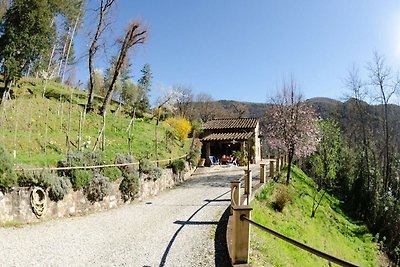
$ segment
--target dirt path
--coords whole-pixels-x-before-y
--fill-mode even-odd
[[[230,203],[229,181],[242,176],[244,172],[240,167],[220,167],[199,169],[190,181],[149,200],[124,206],[116,209],[83,217],[77,217],[46,222],[41,224],[28,226],[21,228],[0,228],[0,266],[186,266],[226,266],[226,253],[224,241],[224,226],[223,219],[227,216],[222,216]]]

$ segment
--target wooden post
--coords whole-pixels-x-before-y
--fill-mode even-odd
[[[248,194],[248,198],[250,197],[252,188],[252,179],[251,170],[245,170],[245,192],[244,192],[247,196]]]
[[[238,180],[233,180],[235,181],[231,181],[231,202],[230,213],[232,216],[233,212],[233,208],[231,207],[240,205],[240,181]]]
[[[265,183],[266,175],[266,167],[265,169],[266,164],[267,163],[263,162],[261,163],[260,164],[260,183]]]
[[[276,161],[276,167],[275,165],[276,169],[276,171],[278,174],[280,170],[279,161],[279,157],[277,157],[275,163]]]
[[[273,179],[274,177],[274,161],[272,160],[270,160],[270,164],[269,169],[270,173],[269,176],[270,174],[270,179]]]
[[[239,264],[247,264],[249,261],[250,232],[250,225],[247,221],[241,220],[241,216],[243,215],[251,219],[251,212],[252,208],[248,206],[233,206],[233,231],[232,254],[232,265]]]

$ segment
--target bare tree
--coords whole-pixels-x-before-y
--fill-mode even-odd
[[[378,93],[377,99],[383,106],[383,140],[384,144],[383,153],[383,166],[382,170],[383,176],[383,183],[385,191],[387,191],[390,184],[391,168],[391,164],[393,160],[391,157],[392,154],[390,150],[390,139],[388,115],[388,108],[389,102],[391,98],[398,90],[400,81],[399,82],[399,78],[393,79],[390,68],[385,64],[385,59],[375,51],[373,61],[369,64],[370,78],[372,86],[377,89]]]
[[[316,115],[311,106],[302,101],[301,95],[297,90],[294,80],[293,79],[288,83],[284,82],[282,89],[272,100],[272,104],[268,108],[266,119],[267,123],[267,130],[266,137],[271,147],[284,150],[288,155],[288,168],[286,182],[288,186],[290,179],[291,164],[295,155],[300,157],[308,155],[315,151],[319,138],[319,130],[316,121]]]
[[[232,103],[233,115],[234,113],[235,117],[242,118],[249,115],[249,111],[247,107],[247,106],[241,103],[238,102],[234,103],[236,102]]]
[[[208,120],[220,117],[225,117],[228,115],[226,111],[222,106],[220,103],[215,101],[210,94],[206,93],[200,93],[196,95],[196,100],[193,104],[193,111],[191,115],[189,116],[191,120],[197,119],[201,119],[204,122],[208,121]]]
[[[350,106],[355,108],[349,113],[349,121],[348,126],[350,129],[349,138],[354,145],[360,145],[361,154],[359,158],[362,167],[359,169],[365,170],[362,175],[366,180],[367,184],[367,189],[369,192],[371,185],[371,159],[372,155],[371,146],[371,130],[369,124],[370,119],[368,115],[368,106],[365,101],[368,94],[366,84],[361,80],[358,68],[354,66],[348,71],[348,76],[345,81],[345,85],[351,93],[348,97],[354,101],[354,105]]]
[[[176,101],[177,113],[178,116],[183,117],[187,117],[193,105],[193,95],[192,90],[191,88],[180,85],[176,86],[175,85],[175,89],[178,93],[179,91],[179,96]]]
[[[161,87],[160,89],[161,93],[159,98],[158,99],[157,104],[157,108],[155,108],[156,113],[156,117],[155,138],[155,151],[157,163],[157,167],[159,165],[158,160],[158,127],[163,109],[167,110],[168,111],[173,111],[175,108],[177,99],[181,96],[181,92],[180,92],[173,87],[169,87],[167,88]]]
[[[105,17],[108,12],[115,2],[115,0],[101,0],[99,9],[99,18],[95,34],[94,34],[89,50],[88,60],[89,68],[89,94],[87,103],[86,108],[88,112],[93,110],[94,87],[94,78],[95,74],[94,59],[95,54],[98,48],[98,41],[102,33],[106,27],[105,27],[104,23]]]
[[[114,72],[106,95],[101,108],[100,111],[101,114],[104,114],[111,100],[112,94],[121,69],[125,63],[127,55],[130,49],[134,47],[135,45],[144,43],[147,37],[147,30],[143,28],[140,22],[132,22],[128,27],[125,36],[124,40],[122,41],[119,56],[114,68]]]

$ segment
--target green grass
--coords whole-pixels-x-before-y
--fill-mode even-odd
[[[368,231],[367,227],[347,217],[340,209],[340,201],[330,194],[326,194],[314,218],[310,218],[314,191],[313,182],[299,169],[294,166],[288,191],[292,194],[292,201],[286,205],[282,212],[278,212],[273,209],[271,204],[274,200],[276,189],[283,184],[272,182],[258,194],[251,205],[253,208],[252,219],[270,228],[308,245],[361,266],[379,266],[378,256],[379,252],[377,244],[373,242],[373,236]],[[328,262],[279,239],[255,227],[251,227],[251,251],[250,258],[253,266],[329,266]]]
[[[69,150],[77,150],[78,140],[79,124],[81,113],[87,100],[87,92],[70,88],[54,82],[49,82],[46,89],[45,97],[42,96],[44,83],[39,79],[23,78],[13,90],[14,98],[2,106],[0,117],[0,142],[12,155],[16,151],[15,165],[44,166],[55,166],[58,160],[63,159]],[[118,105],[113,102],[107,112],[105,138],[106,136],[105,154],[108,161],[113,162],[116,153],[129,153],[127,128],[130,121],[129,115],[122,109],[115,113]],[[132,139],[132,152],[136,160],[148,156],[151,160],[156,160],[154,139],[155,133],[155,121],[150,118],[145,120],[141,119],[135,120]],[[166,141],[165,133],[171,129],[169,125],[162,122],[158,128],[159,144],[158,159],[174,158],[186,154],[189,149],[190,139],[183,142],[176,140]],[[93,111],[86,116],[82,129],[81,144],[87,143],[85,150],[92,150],[102,124],[102,117]],[[68,125],[69,102],[71,89],[72,91],[70,131],[69,137],[73,145],[68,148],[66,144],[66,134]],[[95,106],[99,107],[101,103],[101,97],[95,97]]]

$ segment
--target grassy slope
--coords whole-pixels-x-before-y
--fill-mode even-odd
[[[68,124],[69,98],[71,89],[50,81],[46,90],[45,98],[42,97],[43,83],[38,79],[22,79],[14,91],[16,98],[7,102],[5,106],[5,112],[1,111],[0,120],[0,141],[11,154],[16,142],[16,163],[37,166],[55,165],[57,161],[65,157],[67,152],[66,141],[66,131]],[[128,153],[127,130],[130,119],[128,115],[122,112],[114,113],[110,112],[117,109],[117,105],[113,104],[107,113],[106,122],[106,149],[105,153],[108,159],[112,161],[116,153]],[[154,135],[155,123],[152,119],[147,122],[140,119],[135,121],[133,133],[133,154],[136,159],[149,155],[151,159],[155,159],[154,142]],[[183,144],[178,141],[169,141],[168,149],[165,140],[165,132],[171,127],[163,122],[159,128],[159,160],[184,155],[188,150],[190,139]],[[76,146],[77,144],[80,115],[86,102],[86,92],[79,90],[73,90],[70,139]],[[82,134],[82,142],[91,141],[86,149],[91,150],[96,140],[98,132],[102,125],[102,117],[95,113],[91,113],[86,116]],[[72,145],[70,150],[77,150]],[[46,120],[48,125],[46,136]],[[100,104],[99,98],[95,104]],[[17,129],[15,137],[15,129]]]
[[[252,218],[262,224],[308,245],[361,266],[378,266],[378,245],[373,242],[373,238],[365,226],[351,220],[339,208],[340,202],[334,196],[327,194],[321,204],[314,219],[310,217],[314,190],[311,181],[301,170],[294,168],[289,189],[293,197],[292,202],[285,207],[281,213],[271,208],[271,203],[274,199],[275,189],[283,185],[279,183],[270,183],[257,197],[252,203],[253,210]],[[328,262],[272,236],[253,226],[251,233],[251,260],[254,266],[328,266]]]

